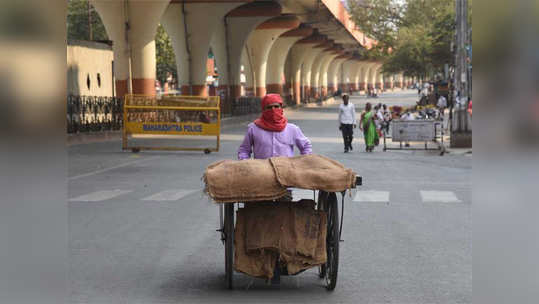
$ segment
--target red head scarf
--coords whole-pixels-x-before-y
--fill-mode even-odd
[[[265,110],[265,107],[270,104],[275,103],[283,104],[280,94],[268,94],[262,98],[262,116],[253,122],[259,127],[266,130],[278,132],[283,131],[287,124],[287,120],[284,116],[282,108],[274,108]]]

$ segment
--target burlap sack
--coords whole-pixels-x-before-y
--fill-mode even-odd
[[[205,192],[216,202],[258,201],[273,200],[283,196],[287,193],[286,188],[279,184],[277,180],[272,166],[268,159],[250,159],[241,161],[227,160],[219,161],[208,166],[204,174],[203,178],[206,185]]]
[[[273,276],[274,270],[278,255],[274,252],[261,250],[256,252],[256,254],[249,255],[245,247],[246,233],[246,216],[249,212],[242,208],[238,210],[234,238],[234,270],[256,277],[271,279]]]
[[[279,184],[285,187],[293,187],[305,189],[321,190],[329,192],[338,192],[355,187],[356,174],[350,169],[348,169],[338,162],[323,156],[322,155],[304,155],[292,157],[274,157],[269,159],[273,167]]]
[[[238,216],[236,230],[241,229],[245,233],[237,237],[245,237],[244,247],[235,249],[243,251],[241,255],[238,253],[236,262],[240,271],[255,276],[270,278],[273,274],[269,272],[270,267],[274,267],[278,254],[281,265],[286,268],[289,274],[294,274],[302,270],[325,263],[326,259],[326,212],[314,210],[315,201],[309,200],[302,200],[298,202],[275,202],[252,204],[247,204],[241,210],[241,215]]]
[[[289,203],[276,203],[278,202],[265,203],[261,202],[256,204],[246,204],[244,208],[247,215],[245,219],[246,235],[246,249],[250,254],[254,254],[258,251],[263,250],[269,250],[278,253],[280,248],[280,242],[283,232],[283,224],[290,221]]]
[[[324,264],[327,260],[326,242],[327,232],[327,214],[322,211],[315,212],[320,219],[319,233],[316,242],[316,248],[315,253],[313,257],[308,257],[298,254],[295,255],[288,259],[286,265],[288,274],[295,274],[303,270],[307,269]]]

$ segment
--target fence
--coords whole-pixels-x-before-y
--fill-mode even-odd
[[[261,98],[259,97],[239,97],[232,105],[232,115],[234,116],[252,114],[260,113],[261,111]]]
[[[90,96],[85,96],[69,95],[67,98],[67,133],[91,132],[104,131],[120,130],[122,126],[123,103],[121,98],[112,97]]]
[[[67,133],[79,133],[121,130],[123,126],[123,98],[118,97],[90,96],[68,95],[67,100]],[[236,116],[252,114],[257,114],[261,112],[261,97],[239,97],[236,101],[231,104],[231,115]]]

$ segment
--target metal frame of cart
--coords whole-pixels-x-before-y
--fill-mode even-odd
[[[344,196],[345,192],[342,192],[343,199],[340,213],[341,217],[339,225],[339,211],[337,195],[335,192],[327,192],[319,190],[316,205],[317,210],[322,210],[327,212],[327,236],[326,240],[327,260],[325,264],[319,266],[319,277],[325,280],[327,290],[332,291],[336,287],[339,261],[339,244],[341,240],[342,227],[344,214]],[[229,289],[233,289],[234,283],[233,279],[234,275],[233,263],[234,259],[234,240],[235,218],[235,207],[240,208],[240,203],[222,203],[219,205],[221,218],[220,226],[221,238],[225,247],[225,271],[226,285]],[[362,185],[362,177],[356,176],[356,186]]]
[[[392,150],[440,150],[440,155],[444,155],[445,151],[444,140],[443,122],[439,120],[412,120],[408,121],[402,120],[393,120],[390,122],[392,130],[392,136],[389,138],[385,132],[383,138],[384,144],[383,151]],[[407,147],[403,147],[403,142],[424,142],[424,148]],[[390,139],[394,142],[399,142],[399,148],[392,148],[387,146],[386,139]],[[428,142],[432,142],[438,144],[437,148],[428,148]]]

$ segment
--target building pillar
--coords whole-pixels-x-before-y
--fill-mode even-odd
[[[248,39],[257,26],[267,20],[280,15],[282,10],[281,6],[277,3],[273,2],[251,2],[236,8],[227,14],[225,18],[225,24],[228,30],[229,44],[229,55],[231,72],[230,87],[234,99],[241,95],[241,66],[244,65],[244,73],[251,87],[253,86],[251,69],[252,59],[250,63],[251,56],[250,52],[246,53]]]
[[[383,75],[381,71],[381,64],[377,64],[375,71],[375,86],[378,90],[383,91],[384,89],[384,84]]]
[[[320,68],[324,59],[332,53],[326,51],[333,47],[333,43],[327,41],[327,43],[316,46],[316,48],[321,48],[322,50],[314,59],[312,64],[311,71],[311,79],[310,81],[311,85],[310,96],[317,98],[321,96],[321,90],[319,82],[320,76]]]
[[[300,104],[304,93],[301,92],[306,89],[304,79],[306,78],[302,66],[305,67],[305,60],[312,52],[313,46],[325,42],[325,37],[316,34],[300,40],[295,44],[292,47],[289,52],[290,62],[290,76],[291,86],[293,91],[294,97],[296,104]]]
[[[356,62],[353,58],[348,59],[350,60],[344,61],[342,65],[343,69],[342,77],[340,85],[343,89],[342,88],[343,92],[351,93],[353,89],[353,74],[355,77],[355,72]]]
[[[328,69],[328,91],[334,92],[338,90],[340,88],[339,85],[339,80],[342,68],[342,63],[350,58],[349,57],[348,55],[341,54],[343,55],[338,55],[331,63]]]
[[[359,64],[359,89],[360,93],[362,91],[366,92],[367,88],[368,79],[368,62],[364,61],[360,61]]]
[[[243,73],[245,77],[245,84],[244,86],[243,95],[248,96],[254,96],[255,92],[254,91],[254,78],[252,66],[252,59],[249,52],[247,52],[247,48],[245,48],[241,56],[241,66],[243,66]]]
[[[128,9],[129,17],[128,46],[125,39],[126,27],[124,16],[126,5],[124,1],[100,0],[91,0],[92,4],[102,19],[108,35],[113,41],[114,60],[115,64],[116,96],[123,97],[128,91],[129,86],[128,82],[129,76],[129,60],[131,63],[131,75],[132,93],[139,94],[155,95],[156,62],[155,59],[155,43],[154,39],[159,21],[169,3],[169,0],[158,0],[150,2],[128,2]]]
[[[321,91],[322,97],[325,97],[334,92],[332,88],[328,88],[328,71],[330,63],[332,63],[336,57],[340,55],[339,49],[335,48],[330,49],[332,50],[328,50],[329,54],[325,57],[321,65],[320,70],[320,78],[319,83],[321,87]]]
[[[361,67],[361,63],[358,59],[354,60],[354,66],[352,78],[353,82],[353,91],[355,92],[359,92],[360,90],[360,85]]]
[[[183,16],[181,3],[170,3],[166,9],[162,17],[160,22],[170,38],[172,46],[174,51],[177,71],[177,79],[178,89],[180,89],[182,94],[187,95],[190,93],[183,90],[187,87],[188,89],[189,79],[189,59],[187,55],[186,45]]]
[[[206,77],[207,77],[206,68],[206,63],[211,41],[214,33],[219,27],[223,26],[223,19],[225,14],[242,4],[237,2],[197,3],[185,2],[185,7],[187,26],[188,47],[190,55],[191,87],[191,95],[207,96]]]
[[[368,83],[367,87],[372,89],[375,88],[376,80],[375,76],[376,76],[377,63],[375,62],[370,62],[368,66]]]
[[[284,93],[282,78],[285,72],[285,65],[288,53],[293,45],[299,40],[307,36],[311,35],[313,31],[312,28],[306,27],[299,27],[299,28],[290,30],[281,35],[272,46],[269,55],[266,76],[266,87],[267,93],[274,93],[283,95]],[[287,79],[286,83],[289,83],[289,79]]]
[[[259,25],[255,31],[250,36],[247,42],[248,49],[252,57],[253,66],[255,78],[255,95],[260,97],[266,95],[266,71],[269,53],[273,44],[281,34],[299,26],[300,20],[293,16],[281,16],[269,20]]]
[[[322,36],[314,36],[315,40],[317,40],[317,43],[310,42],[309,38],[304,39],[299,41],[298,43],[314,44],[306,51],[301,70],[301,79],[303,87],[303,99],[308,103],[311,96],[311,76],[313,71],[312,67],[314,60],[318,54],[322,52],[323,47],[317,47],[326,42],[326,38]]]

